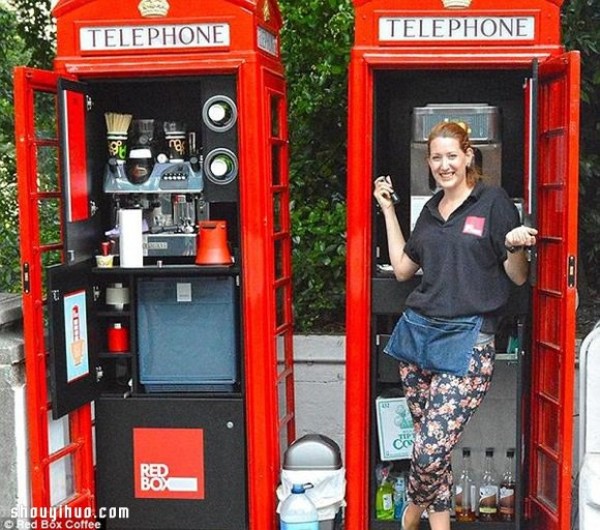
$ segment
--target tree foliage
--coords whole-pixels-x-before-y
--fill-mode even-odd
[[[600,154],[598,148],[600,142],[600,0],[568,0],[563,7],[563,39],[568,50],[580,50],[582,60],[581,93],[580,173],[579,202],[580,213],[579,236],[580,261],[589,285],[597,295],[600,290],[600,279],[596,272],[600,267]],[[580,290],[583,300],[590,294]]]
[[[15,10],[18,35],[29,55],[26,65],[41,68],[51,68],[53,58],[55,54],[55,27],[51,18],[51,0],[9,0],[9,3]]]
[[[290,169],[292,188],[292,211],[295,326],[298,331],[307,331],[341,329],[344,321],[345,296],[345,220],[347,69],[353,37],[353,11],[351,0],[280,0],[284,21],[281,39],[288,91],[291,152]]]
[[[13,67],[19,64],[25,64],[29,59],[30,55],[26,52],[25,43],[21,37],[15,11],[0,6],[0,30],[4,36],[0,43],[0,59],[1,63],[0,74],[0,240],[2,247],[0,254],[0,291],[11,292],[18,292],[20,288],[19,243],[18,213],[16,195],[16,179],[13,104],[12,77]]]
[[[11,0],[4,5],[0,5],[0,29],[3,37],[0,41],[0,233],[2,248],[0,255],[0,291],[9,292],[18,292],[20,288],[19,241],[19,226],[16,187],[16,169],[14,135],[14,114],[12,82],[12,74],[14,66],[23,65],[45,68],[50,67],[54,53],[54,32],[50,16],[50,0]]]

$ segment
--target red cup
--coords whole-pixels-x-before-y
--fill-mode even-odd
[[[116,323],[109,327],[107,333],[108,351],[116,353],[121,353],[129,351],[129,336],[128,329],[123,327],[120,323]]]

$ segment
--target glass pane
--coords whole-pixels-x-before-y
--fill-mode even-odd
[[[62,252],[58,250],[48,251],[43,254],[42,259],[42,263],[45,268],[50,266],[59,264],[63,262],[62,257]]]
[[[562,256],[565,254],[564,245],[554,241],[544,245],[539,254],[539,258],[544,263],[552,263],[557,265],[552,267],[540,267],[540,273],[539,281],[546,291],[562,292],[564,280],[560,265],[562,262]],[[562,215],[558,212],[547,212],[547,217],[561,221],[565,219],[565,215]],[[548,303],[560,307],[562,300],[559,299],[553,302],[548,299]],[[548,227],[547,235],[551,238],[550,229]],[[545,227],[552,226],[543,221]],[[552,319],[557,321],[556,326],[558,329],[558,318]],[[546,217],[546,213],[542,213],[543,217]],[[547,313],[551,315],[556,313]],[[545,195],[550,197],[553,195]]]
[[[38,204],[39,210],[40,232],[40,244],[45,245],[59,243],[61,239],[60,223],[61,217],[61,202],[57,199],[41,199]]]
[[[544,402],[542,405],[542,434],[541,432],[542,437],[541,442],[545,447],[555,451],[559,451],[559,411],[557,406],[548,402]]]
[[[283,251],[284,245],[284,241],[280,239],[274,241],[274,256],[275,264],[274,262],[275,278],[276,280],[281,279],[284,275],[284,256]]]
[[[41,308],[42,313],[42,317],[44,329],[44,341],[46,351],[49,349],[48,346],[50,344],[49,339],[50,332],[49,331],[49,309],[48,304],[43,304]]]
[[[282,229],[283,224],[282,215],[282,195],[279,193],[275,193],[273,196],[273,223],[274,229],[273,227],[275,233],[280,232]]]
[[[35,118],[35,134],[37,139],[56,139],[57,135],[56,128],[56,98],[54,94],[39,92],[34,92]]]
[[[74,494],[73,465],[73,460],[70,454],[50,465],[50,490],[51,504],[56,505],[64,501]]]
[[[66,416],[56,420],[52,420],[52,413],[48,411],[48,433],[49,453],[51,454],[61,449],[70,443],[69,418],[70,417]]]
[[[281,156],[281,145],[272,145],[271,151],[272,173],[272,182],[273,186],[282,185],[281,168],[280,160]]]
[[[276,289],[276,324],[278,328],[283,325],[287,322],[286,317],[286,303],[285,305],[286,297],[286,286],[281,286]]]
[[[561,315],[561,306],[562,302],[561,298],[554,296],[550,296],[542,292],[540,299],[540,315],[553,315],[555,318],[541,318],[540,325],[539,339],[545,344],[554,345],[555,351],[555,355],[558,350],[558,345],[560,344],[561,330],[562,326],[558,315]],[[554,377],[559,373],[555,372],[551,375]],[[545,260],[544,263],[551,263]],[[551,267],[541,267],[544,268],[553,268]]]
[[[567,176],[564,171],[567,166],[566,162],[567,158],[566,148],[567,144],[565,131],[564,133],[545,137],[547,147],[544,151],[546,158],[544,163],[547,171],[543,173],[543,182],[546,184],[552,184],[563,185]],[[557,201],[556,204],[563,209],[565,201]],[[558,194],[562,196],[564,192],[558,187]],[[557,112],[554,108],[552,113]]]
[[[58,182],[58,151],[56,147],[52,146],[39,146],[37,150],[37,160],[38,170],[37,181],[38,191],[43,192],[58,191],[59,187]]]
[[[556,510],[558,498],[558,465],[546,455],[542,453],[538,453],[538,472],[539,494],[540,498],[548,504],[552,509]]]
[[[280,105],[281,97],[277,96],[271,96],[271,135],[275,138],[279,138],[280,132]]]
[[[285,452],[287,449],[289,445],[288,441],[287,430],[284,425],[284,427],[280,429],[279,437],[280,451],[280,461],[281,459],[280,465],[284,464],[283,463],[283,459]]]
[[[280,421],[285,417],[287,413],[286,388],[286,384],[285,380],[278,383],[278,394],[279,412],[278,416]]]
[[[56,265],[62,263],[62,253],[59,251],[52,251],[46,252],[42,255],[42,266],[41,271],[42,277],[42,281],[41,285],[43,298],[47,297],[46,296],[47,282],[47,271],[49,266]],[[47,327],[47,313],[45,316],[45,324]]]
[[[276,342],[276,349],[278,368],[278,373],[284,368],[285,358],[285,336],[281,335],[275,336]]]
[[[285,369],[293,367],[292,349],[293,339],[293,334],[291,328],[287,328],[281,335],[277,337],[277,348],[278,370],[278,377],[282,374]]]
[[[540,379],[541,384],[540,389],[543,393],[558,400],[559,399],[561,374],[560,367],[560,355],[555,349],[542,346],[540,349],[540,370],[541,374]],[[553,319],[544,319],[547,320],[555,320]]]

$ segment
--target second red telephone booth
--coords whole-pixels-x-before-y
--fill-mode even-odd
[[[480,427],[479,446],[472,449],[480,458],[486,447],[496,447],[500,468],[504,451],[515,447],[517,459],[517,504],[515,521],[453,523],[453,528],[564,530],[570,529],[576,282],[579,100],[579,53],[565,53],[560,41],[560,0],[523,0],[501,3],[490,0],[428,0],[418,4],[403,0],[354,0],[356,31],[350,66],[348,173],[347,360],[346,462],[348,475],[346,530],[380,530],[397,527],[398,523],[375,518],[376,466],[388,462],[380,450],[377,398],[392,395],[400,387],[395,366],[382,351],[407,296],[420,279],[400,284],[388,274],[385,228],[372,198],[373,180],[381,174],[390,174],[401,201],[397,211],[404,233],[408,235],[425,201],[433,194],[434,186],[427,181],[426,140],[430,128],[442,119],[467,122],[479,153],[483,173],[507,191],[527,218],[539,228],[539,241],[533,257],[531,285],[518,291],[508,305],[507,328],[496,336],[498,379],[508,382],[496,389],[504,403],[510,403],[514,412],[507,417],[488,395],[487,411],[502,422],[501,429],[485,431],[485,414],[466,429]],[[395,460],[391,470],[400,473],[407,468],[407,460]]]

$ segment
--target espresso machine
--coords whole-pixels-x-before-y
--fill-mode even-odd
[[[194,256],[196,252],[196,229],[198,222],[209,218],[208,205],[204,196],[204,177],[201,158],[196,141],[196,132],[187,130],[185,123],[177,121],[158,122],[152,119],[123,119],[123,115],[111,113],[107,118],[107,135],[109,139],[109,154],[104,177],[104,192],[111,196],[114,229],[107,234],[114,239],[118,236],[118,212],[122,209],[141,209],[143,218],[144,256]],[[119,150],[112,148],[119,133],[127,145]],[[115,116],[120,116],[121,131],[114,131]]]

